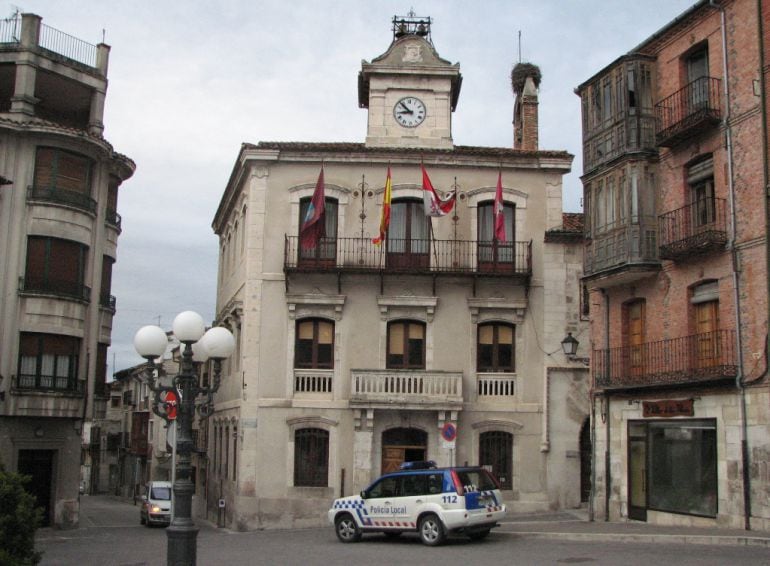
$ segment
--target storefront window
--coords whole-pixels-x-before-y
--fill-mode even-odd
[[[714,420],[689,420],[685,421],[646,422],[648,431],[649,458],[647,467],[649,483],[648,496],[650,509],[670,512],[714,517],[717,513],[717,477],[716,424]]]

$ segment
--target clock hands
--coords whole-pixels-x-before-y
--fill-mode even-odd
[[[399,111],[399,114],[412,114],[415,112],[414,111],[408,108],[404,103],[405,102],[399,102],[400,106],[404,109],[403,111]]]

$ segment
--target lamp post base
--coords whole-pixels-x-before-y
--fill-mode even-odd
[[[167,529],[167,566],[195,566],[197,558],[197,539],[198,529],[195,525],[185,526],[180,526],[172,524]]]

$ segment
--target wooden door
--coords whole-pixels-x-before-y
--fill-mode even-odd
[[[701,303],[695,305],[696,339],[696,367],[700,368],[713,367],[720,364],[720,356],[718,335],[719,323],[719,305],[718,301],[710,301]]]

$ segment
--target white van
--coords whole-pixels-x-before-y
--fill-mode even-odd
[[[140,511],[140,524],[149,526],[155,524],[169,525],[171,521],[172,483],[167,481],[153,481],[147,484],[146,493],[142,498],[142,503]]]

